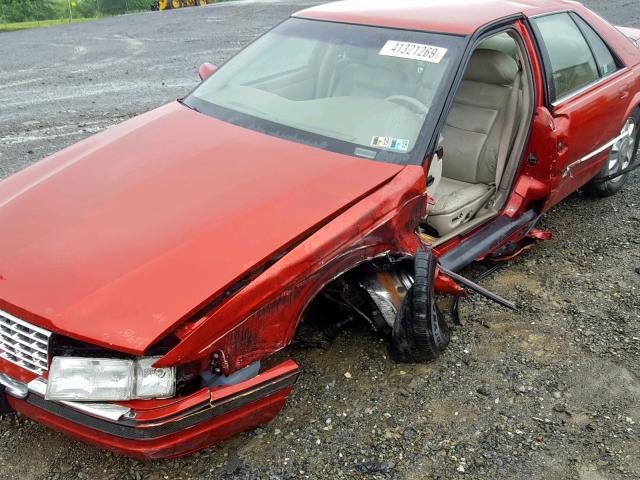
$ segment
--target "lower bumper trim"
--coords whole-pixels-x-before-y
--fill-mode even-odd
[[[76,402],[62,401],[61,404],[82,412],[98,417],[113,421],[118,421],[132,410],[113,403],[102,403]],[[47,381],[41,378],[37,378],[28,384],[29,391],[45,398],[47,386]]]
[[[25,399],[29,395],[29,391],[27,385],[17,380],[16,380],[1,372],[0,373],[0,386],[4,388],[5,393],[15,398],[20,399]]]
[[[4,393],[5,386],[0,385],[0,407],[3,399],[11,413],[16,411],[42,424],[85,442],[132,458],[143,459],[177,458],[217,444],[243,431],[249,430],[272,420],[283,408],[300,373],[298,365],[293,360],[288,360],[250,379],[233,385],[204,389],[190,397],[180,399],[167,405],[142,405],[140,410],[131,410],[136,415],[126,415],[117,420],[100,417],[87,411],[81,411],[70,405],[47,400],[30,387],[26,398],[20,399]]]
[[[272,378],[248,390],[242,390],[235,394],[220,400],[202,404],[182,414],[180,418],[172,419],[166,423],[146,425],[126,418],[116,422],[104,420],[84,413],[60,403],[48,401],[36,394],[31,394],[26,398],[26,402],[38,408],[65,419],[103,433],[125,439],[134,440],[146,440],[158,438],[180,432],[239,408],[270,396],[282,390],[293,386],[297,380],[300,371],[296,370],[276,378]]]

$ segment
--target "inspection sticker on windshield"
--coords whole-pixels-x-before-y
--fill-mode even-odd
[[[448,51],[446,48],[422,44],[389,40],[380,51],[378,55],[396,57],[417,60],[434,63],[440,63]]]
[[[403,152],[407,152],[409,148],[409,140],[392,138],[393,137],[386,137],[376,136],[372,138],[371,147],[384,148],[396,151]]]

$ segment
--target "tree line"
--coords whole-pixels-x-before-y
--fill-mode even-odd
[[[7,22],[41,21],[69,17],[69,0],[0,0],[0,21]],[[154,0],[76,0],[72,2],[72,16],[89,18],[94,17],[119,14],[150,9]]]

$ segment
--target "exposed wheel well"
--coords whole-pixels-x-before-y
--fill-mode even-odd
[[[379,290],[386,288],[389,292],[389,297],[393,297],[396,303],[395,308],[399,308],[399,304],[406,294],[412,280],[409,274],[413,267],[413,257],[396,257],[386,256],[364,262],[343,273],[320,289],[308,303],[301,316],[297,326],[294,342],[305,342],[303,336],[309,334],[311,330],[316,333],[321,332],[329,340],[345,327],[354,323],[364,323],[376,331],[385,331],[391,326],[390,317],[391,312],[386,311],[374,291],[377,285]]]

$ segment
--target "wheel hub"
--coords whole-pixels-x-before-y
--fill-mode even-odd
[[[634,149],[638,132],[635,122],[633,118],[629,118],[622,129],[621,135],[626,135],[616,142],[613,147],[609,159],[609,172],[612,174],[616,173],[627,168],[632,164]],[[623,177],[618,177],[611,180],[613,182],[622,181]]]

